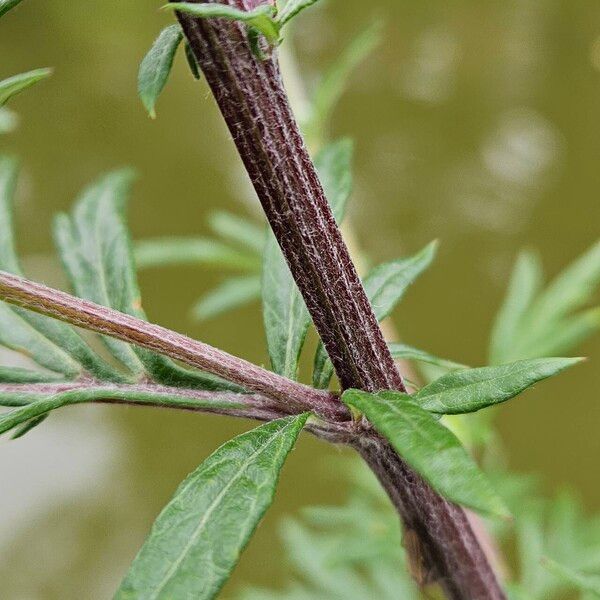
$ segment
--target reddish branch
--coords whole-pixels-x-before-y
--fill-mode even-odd
[[[385,389],[404,390],[403,381],[396,368],[323,192],[322,188],[295,121],[283,86],[275,53],[270,59],[260,60],[251,51],[245,26],[237,22],[220,19],[199,19],[180,13],[178,17],[195,56],[211,88],[272,228],[344,388],[354,387],[370,391]],[[499,600],[505,598],[462,510],[444,500],[407,467],[384,440],[378,437],[362,437],[356,448],[379,478],[398,510],[406,526],[418,539],[418,554],[412,560],[437,577],[450,598],[458,600]],[[221,4],[247,10],[262,4],[264,0],[221,0]]]

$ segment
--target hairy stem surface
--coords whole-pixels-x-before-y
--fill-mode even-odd
[[[245,26],[240,23],[218,19],[199,19],[180,13],[178,17],[195,56],[211,88],[280,246],[344,388],[352,387],[370,391],[393,389],[404,391],[404,387],[330,209],[290,108],[275,55],[265,60],[258,59],[251,51]],[[438,578],[450,598],[463,600],[504,599],[503,594],[462,510],[442,499],[403,463],[386,442],[378,439],[377,443],[358,442],[357,449],[377,475],[396,506],[407,528],[417,536],[419,550],[413,552],[413,563],[424,563],[424,568]],[[220,3],[248,10],[265,3],[260,0],[224,0]]]

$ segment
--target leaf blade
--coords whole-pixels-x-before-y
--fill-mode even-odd
[[[159,515],[148,538],[135,560],[115,596],[115,600],[162,598],[175,597],[214,598],[235,565],[241,552],[272,501],[281,468],[306,421],[307,414],[273,421],[238,437],[223,445],[180,485],[172,500]],[[210,542],[214,535],[218,535],[219,543]]]
[[[363,412],[376,429],[387,438],[401,457],[427,481],[437,491],[451,501],[487,515],[508,516],[507,509],[486,478],[452,432],[445,427],[429,413],[415,403],[405,394],[394,392],[383,392],[372,394],[357,390],[347,390],[342,397],[343,402]]]
[[[580,362],[579,358],[551,358],[547,359],[533,359],[511,363],[501,366],[470,369],[448,373],[425,387],[415,394],[414,398],[422,407],[430,412],[441,414],[460,414],[472,412],[509,400],[532,385]]]
[[[47,78],[52,74],[52,69],[46,68],[41,68],[18,74],[0,81],[0,107],[2,107],[13,97],[22,91]]]
[[[179,25],[170,25],[162,30],[141,62],[138,73],[138,94],[150,117],[154,119],[156,117],[155,106],[159,96],[167,83],[177,50],[183,38],[183,33]]]
[[[215,317],[251,302],[260,298],[261,286],[261,281],[259,277],[255,276],[231,278],[226,280],[220,285],[208,293],[193,307],[192,312],[194,318],[199,321],[203,321]]]
[[[4,16],[8,11],[16,7],[22,0],[0,0],[0,17]]]

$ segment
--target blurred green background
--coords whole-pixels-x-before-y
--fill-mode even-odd
[[[422,2],[328,0],[298,20],[293,41],[307,87],[367,21],[378,18],[385,23],[384,43],[357,71],[330,127],[333,135],[351,135],[357,143],[353,221],[359,243],[377,261],[415,251],[435,237],[442,242],[435,267],[412,289],[394,318],[404,341],[468,364],[485,364],[488,334],[517,251],[525,245],[541,250],[547,272],[552,275],[592,244],[600,234],[600,135],[600,7],[596,1],[549,0]],[[18,154],[24,161],[18,208],[20,246],[32,277],[54,284],[64,284],[51,251],[50,224],[55,211],[68,208],[80,188],[103,171],[123,165],[133,165],[140,174],[129,211],[134,237],[206,233],[205,216],[215,208],[255,212],[255,201],[206,85],[194,83],[181,55],[158,106],[158,120],[149,121],[136,96],[136,67],[168,16],[158,12],[159,2],[68,3],[28,0],[0,23],[0,78],[40,66],[55,66],[55,76],[10,103],[22,121],[16,132],[0,137],[0,151]],[[219,418],[130,408],[82,407],[62,411],[22,440],[0,442],[1,493],[0,498],[0,596],[11,600],[109,598],[156,516],[182,478],[223,441],[250,425]],[[592,360],[501,409],[497,423],[509,449],[509,465],[520,471],[540,471],[548,492],[566,484],[576,486],[590,510],[600,507],[598,405],[600,335],[579,350]],[[345,483],[327,459],[340,453],[306,436],[287,464],[277,499],[222,596],[227,596],[246,583],[270,585],[282,582],[285,565],[276,535],[279,520],[304,505],[343,499]],[[220,279],[215,273],[193,268],[146,271],[140,279],[150,319],[259,363],[268,361],[258,305],[199,325],[188,316],[191,303]]]

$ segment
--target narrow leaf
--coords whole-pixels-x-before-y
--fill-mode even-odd
[[[246,218],[224,211],[216,211],[210,215],[208,222],[209,225],[214,232],[225,240],[245,249],[250,250],[261,256],[265,245],[265,232],[264,228]]]
[[[63,379],[61,376],[55,373],[39,371],[14,367],[10,367],[0,366],[0,383],[41,383],[59,381]]]
[[[465,365],[437,357],[427,352],[402,343],[389,343],[388,345],[393,358],[400,360],[411,360],[430,364],[450,370],[466,369],[469,368]]]
[[[518,257],[510,281],[506,297],[496,319],[491,336],[490,345],[490,363],[495,364],[501,364],[517,358],[529,358],[528,356],[522,357],[513,355],[518,344],[524,318],[541,287],[543,275],[538,255],[530,252],[521,252]]]
[[[247,11],[217,3],[196,4],[184,2],[174,2],[164,6],[163,9],[168,10],[174,10],[192,15],[201,18],[221,18],[243,22],[259,31],[271,44],[277,44],[279,40],[279,28],[278,23],[274,19],[275,7],[265,4],[258,6],[255,8]]]
[[[48,78],[51,74],[52,70],[48,68],[41,68],[16,75],[0,81],[0,108],[11,98],[20,92],[30,87],[41,80]]]
[[[307,419],[307,414],[273,421],[240,436],[223,445],[181,484],[170,503],[165,507],[157,519],[149,536],[116,594],[115,600],[143,599],[192,598],[199,600],[215,598],[235,565],[253,532],[272,502],[281,469]]]
[[[423,408],[431,412],[443,414],[457,414],[473,412],[508,400],[537,382],[552,376],[583,360],[578,358],[549,358],[545,359],[533,359],[511,363],[507,365],[472,369],[448,373],[420,390],[413,398]]]
[[[453,433],[445,427],[431,414],[413,402],[408,395],[397,392],[383,392],[371,394],[357,390],[348,390],[342,396],[344,403],[364,413],[379,433],[386,437],[401,457],[427,481],[437,491],[451,501],[485,514],[503,516],[508,516],[507,510],[487,479]]]
[[[586,592],[591,594],[595,597],[600,598],[600,575],[596,574],[585,574],[565,566],[549,558],[542,558],[542,565],[551,573],[582,592]]]
[[[263,260],[262,288],[263,316],[269,354],[273,371],[288,378],[296,379],[300,354],[311,322],[310,316],[300,293],[285,261],[274,235],[269,232]]]
[[[44,414],[29,421],[16,428],[11,437],[12,441],[18,439],[24,436],[28,433],[33,429],[40,425],[48,418],[48,414]]]
[[[195,319],[200,321],[210,319],[244,305],[260,298],[261,286],[261,281],[259,277],[255,276],[228,279],[219,286],[204,296],[193,308],[193,315]]]
[[[582,306],[590,300],[595,289],[600,283],[600,240],[571,265],[560,274],[554,280],[537,300],[531,311],[530,320],[533,325],[545,326],[549,322],[556,321],[570,312]]]
[[[10,10],[17,6],[22,0],[0,0],[0,18]]]
[[[279,12],[277,16],[277,20],[281,27],[282,27],[302,11],[307,8],[316,3],[319,0],[287,0],[283,8]]]
[[[431,264],[437,251],[438,243],[434,241],[417,254],[411,257],[392,261],[381,265],[372,270],[364,281],[365,290],[378,320],[382,320],[388,316],[402,298],[410,286]]]
[[[202,74],[200,68],[191,48],[191,47],[187,41],[185,43],[185,54],[188,65],[193,76],[195,80],[200,80]]]
[[[349,78],[356,69],[374,49],[379,44],[381,37],[381,27],[379,23],[373,23],[352,40],[350,44],[341,52],[336,60],[323,76],[316,89],[312,99],[309,118],[303,124],[303,128],[310,140],[316,140],[320,139],[331,120],[333,112],[347,85]]]
[[[13,132],[17,128],[19,121],[18,115],[6,107],[0,107],[0,134],[5,134]]]
[[[172,25],[163,29],[142,61],[138,73],[138,94],[151,118],[156,118],[155,108],[156,102],[161,92],[167,83],[171,70],[176,52],[183,38],[183,33],[179,25]]]
[[[204,238],[166,238],[161,238],[138,241],[135,245],[135,258],[136,266],[140,269],[178,265],[198,265],[216,267],[236,270],[257,272],[260,268],[261,259],[255,255],[237,250],[213,240]]]
[[[348,139],[341,139],[326,146],[318,153],[315,159],[315,165],[328,201],[338,225],[342,223],[346,210],[347,203],[352,191],[353,184],[352,171],[352,163],[354,150],[352,141]]]

